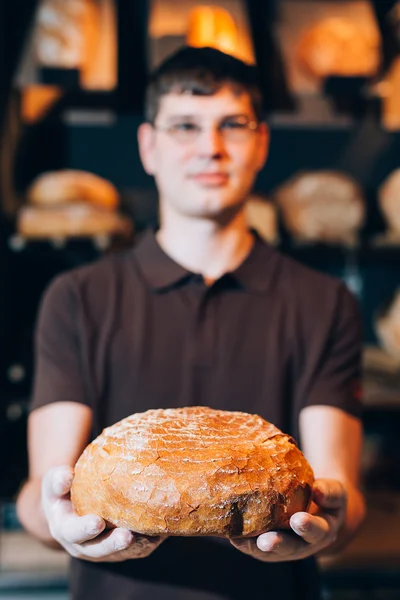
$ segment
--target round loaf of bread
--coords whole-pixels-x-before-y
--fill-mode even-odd
[[[51,206],[74,202],[86,202],[107,210],[113,211],[118,207],[119,201],[119,195],[117,190],[113,184],[107,180],[99,176],[89,172],[70,169],[51,171],[43,173],[36,177],[31,184],[27,192],[27,196],[30,203],[39,206]]]
[[[374,327],[380,346],[393,358],[400,363],[400,288],[397,289],[387,307],[381,310],[378,315],[374,318]]]
[[[400,236],[400,168],[397,168],[384,180],[379,189],[378,199],[380,208],[390,232],[393,236],[399,238]]]
[[[364,223],[366,212],[366,204],[362,190],[358,183],[350,176],[339,171],[329,170],[298,172],[275,190],[274,198],[282,213],[284,223],[287,230],[296,241],[303,242],[318,242],[336,244],[352,245],[357,241],[359,232]]]
[[[251,194],[248,198],[245,207],[245,215],[248,226],[256,230],[263,240],[271,244],[276,244],[278,241],[278,217],[277,206],[262,195],[260,194]]]
[[[75,202],[77,203],[58,205],[47,207],[24,206],[19,209],[17,219],[17,230],[22,237],[33,239],[46,239],[60,237],[79,237],[103,235],[113,235],[130,236],[133,228],[133,223],[129,218],[111,211],[99,209],[88,204]]]
[[[289,519],[295,512],[306,510],[309,504],[314,477],[310,466],[292,438],[258,416],[239,412],[230,412],[201,407],[150,410],[130,416],[103,431],[85,450],[77,462],[71,492],[71,500],[78,515],[95,514],[105,519],[109,525],[123,527],[144,535],[197,536],[201,535],[229,537],[254,536],[269,530],[289,527]]]
[[[317,78],[322,78],[334,75],[339,76],[372,76],[377,72],[380,62],[380,40],[378,32],[372,24],[361,24],[352,19],[341,17],[327,17],[306,28],[300,38],[297,50],[297,56],[300,66],[308,73]]]

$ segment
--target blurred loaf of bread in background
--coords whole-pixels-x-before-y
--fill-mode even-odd
[[[349,175],[338,171],[322,170],[324,171],[304,171],[296,174],[276,189],[274,198],[281,210],[285,227],[295,240],[301,242],[322,242],[326,243],[352,245],[357,241],[359,231],[363,225],[366,211],[365,202],[361,188]]]

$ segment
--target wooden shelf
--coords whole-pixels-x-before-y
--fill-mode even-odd
[[[0,535],[0,555],[1,559],[0,582],[3,575],[3,580],[7,574],[20,572],[29,573],[35,573],[45,575],[51,574],[53,576],[62,577],[66,575],[68,568],[68,556],[65,552],[50,549],[34,539],[33,537],[21,530],[5,532]]]

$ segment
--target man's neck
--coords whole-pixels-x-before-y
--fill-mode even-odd
[[[206,282],[210,285],[226,273],[234,270],[243,262],[250,252],[254,242],[254,238],[247,226],[244,213],[240,212],[230,221],[221,225],[209,219],[188,218],[175,215],[173,219],[165,215],[161,226],[156,235],[157,240],[162,249],[177,263],[190,271],[201,274]]]

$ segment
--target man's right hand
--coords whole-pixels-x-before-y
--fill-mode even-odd
[[[74,511],[70,498],[70,490],[73,478],[73,471],[71,467],[61,466],[49,470],[42,479],[42,505],[48,524],[50,532],[54,539],[73,557],[93,562],[117,562],[131,559],[148,557],[162,542],[167,536],[150,537],[134,533],[127,529],[117,528],[106,530],[106,522],[101,518],[95,515],[78,516]]]

